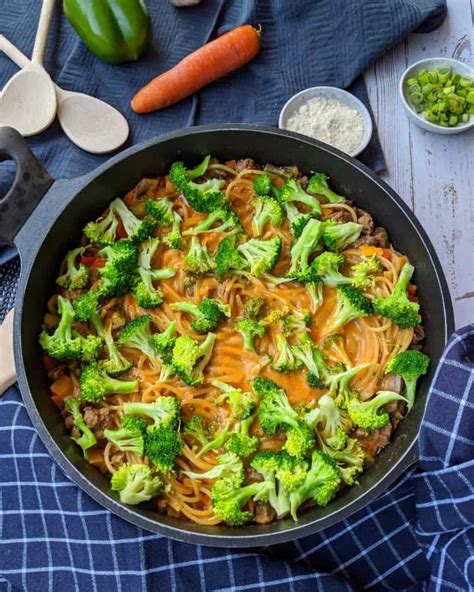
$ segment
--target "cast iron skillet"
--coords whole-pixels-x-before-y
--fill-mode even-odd
[[[19,386],[30,417],[44,444],[68,477],[98,502],[119,516],[145,529],[188,542],[227,547],[248,547],[272,544],[308,535],[336,523],[365,506],[388,487],[417,457],[417,436],[424,409],[428,386],[440,355],[453,328],[453,312],[446,281],[434,249],[418,221],[400,198],[368,169],[355,160],[328,146],[299,135],[259,126],[230,124],[198,127],[165,135],[124,151],[91,173],[80,178],[54,181],[33,155],[19,134],[9,128],[0,128],[0,157],[16,160],[17,174],[13,186],[0,204],[0,239],[16,245],[20,253],[22,268],[16,304],[14,347]],[[114,197],[125,194],[144,176],[162,175],[168,171],[170,163],[178,159],[193,163],[209,153],[225,160],[252,156],[256,161],[298,165],[304,172],[320,170],[330,175],[335,190],[348,196],[358,205],[373,214],[377,223],[387,228],[395,247],[408,254],[416,267],[416,277],[427,336],[424,349],[433,359],[430,375],[421,380],[417,401],[410,415],[397,429],[391,445],[381,452],[376,463],[360,478],[360,487],[346,488],[327,508],[314,508],[303,514],[297,524],[287,519],[267,525],[250,525],[246,527],[204,527],[157,513],[151,506],[124,506],[110,489],[108,479],[83,459],[78,447],[70,439],[58,411],[50,399],[47,377],[41,363],[41,353],[37,340],[47,299],[54,291],[58,266],[65,252],[79,242],[84,224],[99,215]]]

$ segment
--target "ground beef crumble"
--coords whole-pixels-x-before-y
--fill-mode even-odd
[[[239,159],[236,163],[236,169],[239,173],[243,170],[248,169],[261,170],[262,166],[256,163],[253,159],[249,158],[244,158],[246,159]]]
[[[97,438],[103,438],[103,430],[113,427],[114,423],[114,419],[109,409],[103,408],[98,409],[91,406],[86,406],[83,410],[83,416],[86,424],[94,433]]]

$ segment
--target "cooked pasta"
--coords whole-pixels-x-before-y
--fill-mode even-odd
[[[258,240],[265,241],[281,236],[281,253],[271,273],[253,274],[247,268],[235,269],[218,278],[214,269],[206,273],[192,273],[185,261],[192,239],[186,232],[206,220],[208,214],[195,211],[181,191],[175,187],[168,176],[141,181],[122,201],[139,220],[146,216],[145,201],[168,199],[180,220],[181,248],[172,248],[165,238],[171,226],[158,224],[152,233],[162,239],[152,257],[152,269],[174,269],[174,276],[154,282],[161,293],[162,303],[151,308],[140,306],[132,286],[122,295],[100,298],[100,321],[119,346],[117,351],[134,365],[115,379],[129,381],[138,380],[138,387],[126,394],[110,393],[94,401],[81,399],[81,375],[85,359],[55,360],[46,346],[45,364],[52,382],[51,391],[54,402],[61,408],[72,437],[78,439],[84,424],[93,434],[96,443],[83,452],[89,461],[102,471],[113,475],[124,465],[145,465],[162,480],[162,486],[154,500],[157,510],[204,525],[215,525],[225,520],[222,512],[216,512],[212,499],[215,478],[198,479],[195,474],[205,474],[220,464],[226,443],[199,455],[203,444],[184,428],[193,417],[201,417],[209,441],[233,422],[233,411],[220,386],[211,384],[217,381],[245,393],[252,392],[252,380],[258,376],[268,378],[284,390],[293,409],[316,409],[320,398],[329,391],[325,384],[310,385],[307,365],[288,371],[279,371],[274,367],[281,337],[281,319],[292,314],[306,316],[307,334],[324,357],[329,368],[349,369],[362,366],[350,381],[350,390],[361,402],[371,400],[380,391],[401,392],[401,380],[397,386],[396,374],[387,374],[387,365],[396,354],[407,350],[418,342],[421,330],[419,325],[402,328],[386,316],[378,314],[359,316],[334,330],[334,319],[337,314],[339,287],[324,284],[322,305],[316,306],[306,284],[296,280],[277,283],[290,269],[294,238],[287,216],[280,225],[265,224]],[[119,336],[128,321],[149,314],[151,334],[163,334],[174,320],[176,336],[186,335],[202,344],[207,334],[195,333],[194,316],[173,306],[184,301],[199,306],[206,298],[218,301],[227,312],[213,331],[215,342],[201,384],[187,385],[172,368],[163,379],[163,357],[160,364]],[[161,397],[174,397],[180,404],[179,436],[183,441],[171,471],[159,471],[147,454],[123,449],[103,434],[120,429],[125,405],[130,402],[152,403]],[[318,219],[321,223],[370,221],[366,228],[361,226],[363,234],[342,249],[343,263],[338,271],[348,279],[357,264],[375,257],[377,269],[359,292],[370,301],[386,298],[393,293],[407,258],[392,247],[386,238],[378,239],[370,216],[349,201],[329,202],[319,195],[322,204]],[[306,180],[295,167],[279,170],[274,167],[261,168],[250,160],[220,164],[215,158],[208,166],[203,180],[219,180],[224,200],[237,215],[244,232],[214,230],[218,222],[207,232],[196,235],[214,261],[220,242],[227,236],[236,236],[236,246],[254,236],[255,204],[255,180],[262,175],[269,175],[276,192],[290,175],[305,187]],[[101,269],[107,259],[104,249],[83,236],[79,260],[89,269],[88,285],[79,288],[63,287],[49,300],[43,328],[49,332],[59,325],[58,295],[72,302],[102,283]],[[373,462],[379,449],[388,442],[392,431],[402,417],[405,403],[400,397],[387,405],[390,421],[381,428],[372,430],[352,424],[347,436],[361,444],[368,462]],[[256,451],[282,451],[286,442],[285,427],[266,434],[256,414],[252,419],[249,435],[259,440],[254,453],[241,458],[245,471],[244,485],[263,480],[250,464]],[[263,335],[254,337],[255,352],[245,348],[242,334],[236,325],[250,299],[261,299]],[[285,514],[275,511],[268,496],[251,498],[243,504],[248,521],[267,522]],[[91,320],[81,321],[76,317],[73,323],[74,335],[95,335],[98,327]],[[73,398],[79,399],[83,425],[64,403]],[[297,348],[302,338],[300,328],[285,336],[289,348]],[[125,223],[118,223],[116,239],[130,239]],[[409,298],[416,303],[415,286],[409,285]],[[99,366],[108,354],[105,346],[99,356]],[[298,203],[297,208],[302,214],[309,211],[308,206]],[[59,270],[63,275],[68,271],[66,259]],[[320,443],[316,424],[316,446]],[[315,498],[305,504],[319,503]]]

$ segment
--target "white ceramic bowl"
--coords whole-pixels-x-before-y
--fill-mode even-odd
[[[358,111],[362,117],[364,132],[359,146],[348,155],[352,156],[356,156],[366,148],[371,138],[373,131],[372,121],[369,112],[362,102],[352,94],[336,87],[326,86],[319,86],[306,89],[296,94],[287,101],[280,112],[279,121],[279,128],[283,129],[287,129],[287,120],[308,100],[317,97],[321,97],[338,100],[349,107]]]
[[[441,66],[451,66],[454,73],[469,76],[474,78],[474,70],[468,65],[457,60],[439,57],[441,58],[427,58],[414,63],[405,71],[400,80],[399,85],[399,94],[403,105],[410,119],[419,126],[424,129],[431,132],[448,135],[455,134],[465,131],[473,127],[474,123],[474,116],[471,116],[467,123],[460,123],[453,127],[446,127],[440,126],[426,120],[422,114],[417,114],[413,107],[408,101],[408,95],[405,83],[408,78],[416,77],[422,69],[433,70]]]

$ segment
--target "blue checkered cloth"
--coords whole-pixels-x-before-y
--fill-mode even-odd
[[[468,591],[474,589],[474,331],[473,324],[457,332],[449,342],[434,379],[420,435],[420,460],[417,467],[409,471],[369,506],[329,529],[293,542],[251,550],[228,550],[184,544],[139,529],[106,511],[68,480],[52,460],[31,424],[17,388],[12,387],[0,401],[0,592],[73,590],[98,592],[159,590],[182,591],[286,591],[315,590],[329,592],[359,590]]]

